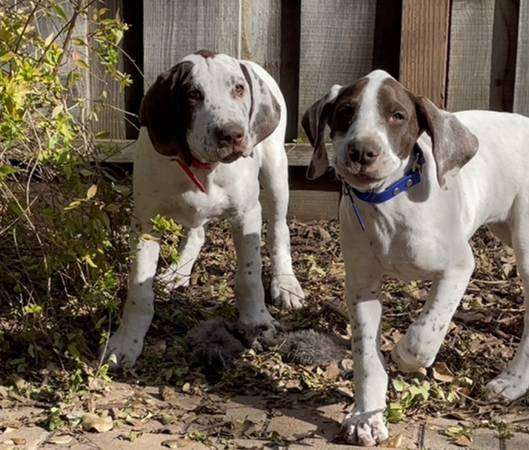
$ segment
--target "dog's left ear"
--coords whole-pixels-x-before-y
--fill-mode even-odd
[[[441,187],[446,189],[446,182],[447,176],[454,176],[476,153],[479,146],[478,139],[459,120],[454,114],[439,109],[435,104],[425,97],[416,97],[415,100],[418,120],[421,130],[425,130],[431,137],[433,148],[433,155],[436,163],[438,180]]]
[[[249,86],[251,99],[250,112],[250,133],[253,145],[256,145],[268,137],[277,127],[280,120],[281,108],[278,102],[262,78],[258,76],[254,70],[248,62],[241,62],[240,66],[244,76]]]

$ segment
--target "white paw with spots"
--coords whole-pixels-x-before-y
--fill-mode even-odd
[[[400,371],[404,373],[413,373],[417,372],[424,367],[421,362],[412,356],[409,352],[405,350],[404,345],[401,344],[401,340],[393,350],[392,349],[391,356],[392,360],[398,365]]]
[[[124,367],[132,367],[142,352],[143,344],[143,338],[132,336],[121,329],[119,329],[110,337],[105,354],[105,359],[111,368]]]
[[[529,382],[527,374],[520,376],[513,374],[501,373],[501,374],[489,382],[486,387],[489,392],[489,399],[499,398],[508,401],[513,401],[525,394],[529,387]]]
[[[298,309],[304,306],[305,302],[305,295],[295,275],[291,274],[292,275],[274,275],[271,281],[270,291],[273,303],[283,309]]]
[[[374,446],[386,440],[389,435],[388,430],[385,424],[382,412],[370,413],[365,413],[351,412],[344,420],[342,424],[342,435],[344,439],[348,444],[366,446]]]
[[[188,287],[190,283],[190,275],[177,275],[175,271],[169,267],[157,277],[156,281],[160,284],[165,292],[169,294],[181,287]]]
[[[406,334],[396,345],[391,354],[392,359],[399,366],[399,370],[405,373],[413,373],[432,365],[436,356],[436,350],[430,348],[426,345],[421,345],[425,340],[418,337],[419,335],[410,340]],[[425,339],[431,339],[428,335]],[[419,344],[413,344],[413,342],[418,342]]]

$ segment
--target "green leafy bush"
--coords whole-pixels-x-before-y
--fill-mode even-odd
[[[11,3],[0,8],[0,359],[6,372],[23,370],[28,365],[44,366],[54,360],[65,366],[78,367],[83,359],[96,357],[98,340],[107,335],[122,294],[129,256],[127,237],[130,212],[130,186],[127,177],[96,162],[95,131],[99,108],[105,103],[106,91],[102,91],[101,98],[88,101],[83,90],[96,64],[106,72],[105,76],[123,88],[130,84],[130,77],[119,70],[119,44],[128,27],[118,18],[111,18],[98,1],[37,0]],[[77,31],[81,25],[89,32],[81,36]]]

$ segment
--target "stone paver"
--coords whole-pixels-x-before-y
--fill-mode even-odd
[[[321,449],[338,450],[353,450],[362,448],[335,443],[340,424],[346,411],[345,403],[333,404],[311,407],[301,404],[284,409],[268,406],[257,399],[255,406],[251,406],[251,398],[243,398],[240,402],[233,399],[220,407],[221,414],[210,412],[205,419],[212,418],[212,427],[204,429],[207,437],[219,445],[227,444],[226,448],[255,449],[278,448],[271,440],[278,437],[291,442],[289,448],[295,450]],[[18,408],[15,414],[4,410],[0,416],[5,422],[0,429],[0,450],[38,449],[43,450],[92,450],[96,449],[127,450],[182,448],[193,450],[202,450],[207,448],[204,444],[185,438],[184,433],[193,433],[195,422],[185,422],[193,418],[193,412],[185,412],[180,420],[167,426],[153,420],[133,419],[139,423],[114,422],[118,428],[105,433],[73,431],[69,437],[67,431],[52,433],[35,426],[17,426],[13,418],[17,417],[20,425],[26,408]],[[424,423],[412,422],[390,425],[390,439],[380,449],[396,448],[430,450],[454,450],[461,449],[440,432],[451,426],[460,425],[459,421],[433,418]],[[516,432],[512,438],[500,440],[496,431],[482,428],[474,430],[470,449],[489,450],[529,450],[529,434]],[[230,421],[234,425],[232,429],[236,439],[216,441],[217,425],[229,428]],[[521,419],[516,417],[505,421],[519,423]],[[7,424],[14,425],[2,433]],[[174,441],[169,445],[161,445],[165,441]],[[238,433],[238,424],[243,424]],[[208,419],[203,422],[207,428]]]
[[[46,439],[49,433],[43,429],[38,427],[22,427],[15,430],[4,433],[0,435],[0,449],[9,448],[23,448],[26,450],[33,450],[38,448]]]
[[[448,450],[461,450],[462,447],[451,443],[450,439],[439,432],[444,428],[438,427],[433,428],[426,426],[424,432],[423,449]],[[497,435],[493,430],[480,428],[473,431],[471,445],[464,448],[479,450],[496,450],[500,449],[500,442]],[[529,448],[529,435],[526,435],[526,448]],[[450,425],[457,425],[457,422],[452,421]]]
[[[525,450],[529,449],[529,434],[523,433],[514,433],[512,437],[508,439],[503,439],[503,449],[508,450]]]
[[[269,433],[276,433],[283,438],[290,440],[294,440],[302,438],[315,433],[318,427],[318,425],[306,419],[298,417],[302,411],[296,410],[286,410],[282,415],[273,417],[270,421],[266,431]]]

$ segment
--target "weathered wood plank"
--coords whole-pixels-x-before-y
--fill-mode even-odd
[[[454,111],[472,109],[488,109],[490,104],[491,63],[492,59],[493,24],[495,4],[495,0],[453,0],[451,24],[447,100],[447,106],[449,110]]]
[[[126,139],[135,139],[138,137],[139,123],[139,110],[144,91],[143,62],[143,6],[142,2],[128,1],[124,4],[123,15],[123,19],[130,27],[124,38],[122,47],[125,53],[123,60],[124,71],[129,74],[132,80],[132,84],[125,89],[125,105],[128,112],[135,116],[127,115],[125,121]]]
[[[372,63],[376,7],[376,0],[357,0],[353,2],[346,0],[302,0],[301,5],[300,69],[299,116],[315,101],[327,92],[333,84],[348,84],[363,76],[370,71]]]
[[[448,50],[449,11],[451,0],[403,0],[402,19],[401,50],[400,81],[409,89],[416,94],[426,96],[439,106],[443,107],[445,103],[446,71]]]
[[[301,0],[286,0],[281,2],[281,59],[282,63],[280,67],[280,86],[286,102],[288,112],[287,117],[287,121],[286,134],[285,138],[288,143],[293,140],[298,136],[299,98],[299,77],[300,55]]]
[[[288,212],[288,217],[294,218],[302,222],[317,220],[323,220],[337,218],[338,214],[338,210],[339,192],[309,191],[302,191],[294,190],[290,192],[290,198]]]
[[[493,29],[492,60],[490,94],[490,101],[489,108],[493,110],[504,111],[512,111],[513,105],[514,88],[518,32],[518,14],[519,0],[496,0]]]
[[[125,139],[125,95],[124,90],[120,88],[119,83],[111,78],[112,77],[105,72],[105,68],[99,62],[95,53],[94,44],[88,46],[90,64],[90,83],[91,103],[97,113],[98,121],[94,123],[94,131],[99,132],[106,132],[111,138],[121,139]],[[96,3],[94,9],[104,7],[110,9],[105,17],[114,18],[118,16],[122,18],[123,4],[123,0],[105,0],[104,4],[100,3]],[[123,61],[121,58],[120,65],[120,70],[123,70]],[[93,25],[90,25],[89,33],[93,31]],[[102,93],[106,93],[105,97]]]
[[[99,149],[99,160],[110,163],[133,163],[136,140],[102,139],[95,142]],[[285,146],[290,167],[291,166],[298,166],[305,167],[309,164],[312,154],[313,148],[308,144],[286,144]],[[331,144],[327,144],[327,149],[330,161],[334,161],[334,150]]]
[[[391,74],[394,78],[399,79],[400,61],[401,28],[402,10],[402,0],[377,0],[374,38],[373,59],[372,65],[374,69],[381,69],[386,71]]]
[[[280,78],[281,50],[281,0],[261,0],[257,1],[247,0],[241,0],[242,16],[241,43],[241,58],[253,61],[261,65],[279,82]]]
[[[529,116],[529,0],[520,0],[519,24],[518,37],[518,45],[516,67],[515,85],[513,110]]]
[[[71,71],[75,70],[81,74],[81,78],[76,85],[75,88],[70,90],[68,97],[74,101],[79,98],[83,98],[90,102],[91,98],[90,89],[90,77],[88,69],[76,67],[77,61],[81,61],[88,65],[89,61],[89,51],[87,46],[73,44],[73,39],[80,39],[86,42],[88,33],[88,21],[86,15],[80,14],[77,16],[75,25],[72,31],[71,38],[61,65],[59,72],[61,78],[66,79]],[[55,42],[63,47],[67,33],[63,29],[65,21],[52,13],[49,16],[39,16],[36,21],[36,25],[37,31],[42,37],[46,38],[51,35],[56,36],[59,32],[60,34]],[[62,0],[57,3],[64,12],[68,20],[71,20],[75,14],[74,6],[67,0]],[[72,112],[80,120],[84,121],[86,119],[80,115],[78,108]]]
[[[237,56],[239,52],[239,32],[240,4],[239,0],[197,0],[192,2],[185,0],[150,0],[144,2],[144,59],[145,87],[149,87],[159,74],[173,66],[181,58],[202,48]]]

